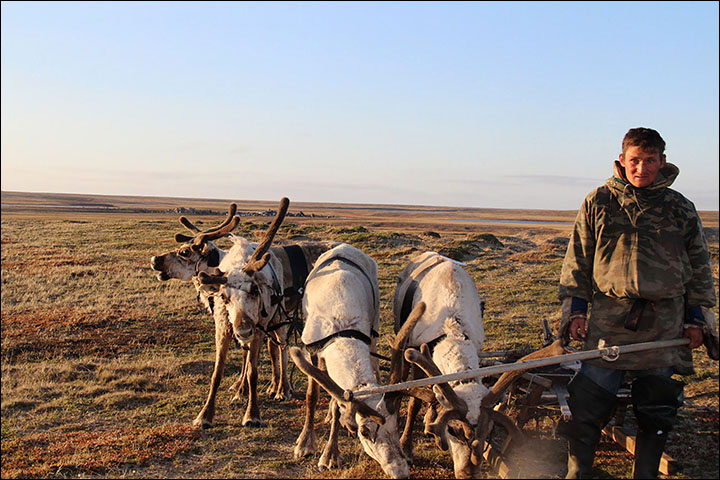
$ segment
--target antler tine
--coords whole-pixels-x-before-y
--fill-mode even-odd
[[[439,414],[438,418],[427,427],[428,432],[435,436],[435,440],[437,445],[441,450],[446,451],[448,448],[446,434],[446,427],[449,421],[453,420],[457,420],[463,423],[465,415],[455,409],[450,410],[446,410]]]
[[[289,199],[286,197],[282,197],[278,211],[273,221],[263,237],[255,251],[253,253],[246,266],[245,270],[256,270],[250,265],[260,260],[269,249],[276,234],[289,208]]]
[[[414,397],[428,404],[433,404],[437,402],[437,398],[435,397],[434,393],[425,387],[414,387],[416,388],[411,388],[405,391],[405,395]]]
[[[482,406],[488,408],[494,406],[499,400],[503,394],[512,383],[517,378],[529,369],[503,373],[493,386],[486,396],[482,400]],[[558,339],[548,346],[522,357],[518,362],[522,362],[542,358],[550,357],[560,355],[565,352],[561,344],[561,340]]]
[[[343,395],[343,390],[327,373],[311,364],[305,357],[299,347],[291,347],[288,352],[293,361],[303,373],[310,377],[314,378],[337,402],[345,402]]]
[[[426,310],[426,304],[423,302],[419,302],[410,313],[406,321],[397,334],[394,342],[391,347],[392,351],[391,358],[391,373],[389,381],[390,384],[398,383],[401,379],[402,373],[402,356],[408,340],[415,326]]]
[[[177,243],[183,243],[191,241],[196,237],[192,236],[188,236],[180,233],[176,233],[178,234],[175,234],[174,238]]]
[[[475,438],[471,444],[473,458],[472,459],[473,464],[479,465],[482,458],[482,447],[485,443],[494,423],[502,425],[507,431],[511,438],[519,443],[523,442],[525,437],[522,431],[513,420],[503,413],[492,408],[481,408],[479,421],[475,431]]]
[[[180,223],[188,229],[194,233],[197,234],[201,232],[199,228],[192,224],[188,218],[184,216],[180,216],[179,219]]]
[[[206,285],[215,285],[226,284],[228,280],[227,276],[223,274],[217,275],[210,275],[205,272],[200,271],[198,275],[201,284]]]
[[[230,233],[238,224],[241,218],[237,215],[232,217],[230,221],[223,226],[215,230],[201,233],[194,238],[193,244],[198,246],[209,241],[217,239],[226,235]]]
[[[224,221],[219,225],[215,227],[208,229],[202,233],[212,233],[217,231],[223,228],[229,224],[232,220],[237,210],[237,203],[231,203],[229,207],[228,213]]]
[[[308,362],[298,347],[291,347],[288,352],[293,361],[303,373],[314,379],[338,402],[347,406],[346,415],[353,415],[357,412],[364,416],[368,417],[380,424],[384,424],[385,420],[383,416],[363,402],[358,400],[346,401],[343,396],[344,391],[327,373]]]
[[[187,217],[183,216],[179,218],[180,223],[195,234],[206,233],[204,234],[212,233],[228,225],[237,211],[237,206],[235,203],[231,203],[227,217],[221,224],[217,226],[204,231],[202,231],[190,221]],[[194,237],[188,237],[181,234],[176,234],[176,241],[181,242],[192,240]],[[182,240],[177,240],[179,236]]]
[[[442,373],[432,359],[427,344],[422,344],[420,352],[412,348],[405,350],[405,359],[417,365],[430,377],[442,375]],[[460,399],[447,382],[444,382],[436,385],[441,391],[446,400],[449,402],[453,409],[459,410],[464,417],[467,413],[467,405],[464,400]]]

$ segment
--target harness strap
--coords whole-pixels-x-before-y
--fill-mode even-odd
[[[257,324],[256,327],[263,332],[268,339],[275,345],[281,347],[286,346],[280,343],[269,334],[274,330],[264,328],[261,324]]]
[[[262,330],[266,333],[272,332],[287,325],[293,325],[294,328],[302,327],[302,323],[301,321],[297,321],[287,320],[289,321],[280,322],[271,326],[266,329]]]
[[[447,334],[442,334],[442,335],[427,343],[428,348],[431,356],[433,352],[436,345],[441,341],[446,338]]]
[[[303,292],[303,288],[309,273],[307,267],[307,261],[301,247],[297,245],[291,245],[282,247],[288,257],[292,275],[292,286],[285,289],[284,297],[298,296],[302,296]]]
[[[266,263],[270,268],[273,284],[272,288],[276,295],[282,295],[282,293],[278,278],[276,273],[270,262]]]
[[[305,346],[305,348],[311,351],[313,350],[317,351],[322,349],[327,343],[336,338],[342,337],[343,338],[352,338],[360,340],[367,344],[369,346],[371,342],[371,338],[357,330],[343,330],[330,335],[322,339],[312,343]]]
[[[429,270],[443,262],[443,260],[432,263],[418,272],[411,280],[406,291],[403,301],[400,314],[400,325],[404,324],[411,312],[413,299],[419,283]]]

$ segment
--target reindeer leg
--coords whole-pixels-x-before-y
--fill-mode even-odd
[[[223,318],[215,318],[215,330],[216,348],[214,369],[211,379],[210,390],[205,404],[200,412],[193,422],[193,426],[201,428],[209,428],[213,426],[213,420],[215,412],[215,407],[216,395],[223,375],[228,352],[232,337],[232,328],[229,322]]]
[[[231,403],[239,402],[248,393],[247,384],[247,378],[249,358],[249,348],[243,346],[242,351],[242,370],[240,376],[234,383],[229,390],[235,393],[231,401]]]
[[[277,342],[284,346],[278,348],[279,365],[278,386],[275,396],[275,400],[286,401],[293,399],[293,391],[292,386],[289,381],[288,370],[288,346],[289,342],[288,336],[289,330],[286,326],[277,331],[276,336]]]
[[[431,435],[430,426],[437,418],[437,411],[434,405],[430,405],[427,410],[424,417],[424,435]]]
[[[319,385],[312,377],[308,376],[308,381],[306,393],[305,410],[305,422],[301,433],[295,443],[294,456],[296,459],[312,455],[316,450],[317,439],[314,429],[314,416],[319,394]],[[317,366],[318,360],[316,355],[312,355],[311,360],[312,364]]]
[[[338,435],[340,427],[340,410],[338,402],[332,402],[330,406],[331,416],[332,414],[331,429],[329,434],[328,441],[319,460],[318,466],[321,471],[324,468],[328,469],[341,467],[341,458],[338,443]]]
[[[247,380],[249,390],[248,403],[242,424],[245,427],[263,427],[267,425],[260,419],[260,411],[257,391],[258,369],[258,362],[259,350],[262,345],[263,335],[259,330],[252,339],[250,346]]]
[[[265,393],[270,396],[276,396],[276,392],[279,384],[278,379],[280,374],[279,369],[279,347],[273,343],[269,336],[267,342],[267,346],[268,354],[270,359],[272,372],[271,382]]]
[[[418,398],[410,397],[408,401],[406,422],[404,430],[400,440],[401,445],[410,463],[414,457],[413,440],[413,432],[412,432],[415,419],[422,405]]]
[[[333,407],[336,402],[335,398],[331,398],[329,403],[327,413],[326,411],[326,416],[322,422],[324,424],[329,424],[332,422],[333,418]]]

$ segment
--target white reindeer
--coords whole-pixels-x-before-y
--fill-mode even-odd
[[[412,372],[416,379],[424,375],[434,376],[479,369],[479,353],[484,342],[483,315],[483,303],[474,283],[460,263],[433,252],[425,252],[413,256],[399,277],[394,300],[395,331],[400,330],[408,314],[416,304],[424,303],[428,307],[413,329],[407,342],[406,360],[415,365]],[[440,384],[433,387],[434,399],[422,399],[430,404],[425,419],[425,431],[435,436],[437,445],[443,450],[450,450],[456,478],[474,478],[479,476],[484,443],[495,421],[500,423],[516,438],[522,438],[519,429],[508,417],[492,409],[508,386],[522,371],[503,375],[490,390],[482,384],[479,378]],[[419,396],[409,398],[408,415],[401,443],[408,458],[412,458],[412,430],[414,419],[420,409]],[[525,360],[562,353],[559,343],[523,358]],[[411,347],[421,347],[419,352]]]
[[[302,339],[310,355],[309,361],[297,346],[290,349],[290,357],[308,377],[305,424],[296,444],[294,453],[296,458],[308,456],[316,451],[316,439],[313,422],[319,384],[330,394],[332,419],[329,439],[318,463],[319,468],[339,467],[341,463],[337,440],[340,423],[353,434],[357,434],[366,453],[377,462],[388,476],[395,478],[408,477],[408,463],[400,445],[397,418],[400,397],[376,395],[359,400],[345,401],[342,391],[372,388],[378,386],[371,359],[371,337],[379,326],[379,295],[376,263],[361,251],[347,244],[341,244],[320,257],[308,278],[303,303],[303,310],[306,321]],[[405,338],[414,321],[410,320],[407,328],[399,335],[393,347],[395,360],[400,360]],[[394,361],[390,382],[399,380],[401,362]],[[425,306],[421,306],[410,316],[417,319]]]

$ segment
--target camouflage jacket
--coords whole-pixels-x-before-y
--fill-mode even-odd
[[[559,294],[560,298],[577,297],[592,303],[584,348],[596,349],[601,338],[611,345],[682,338],[686,305],[712,307],[716,302],[709,254],[700,220],[693,204],[679,193],[669,188],[679,173],[678,167],[668,163],[659,173],[655,182],[647,188],[636,188],[626,180],[623,168],[615,161],[615,175],[588,195],[578,213],[562,269]],[[601,359],[589,362],[610,368],[641,369],[674,366],[681,374],[692,370],[691,352],[686,346],[624,355],[611,365]],[[634,331],[625,327],[626,319],[637,298],[647,300]]]

